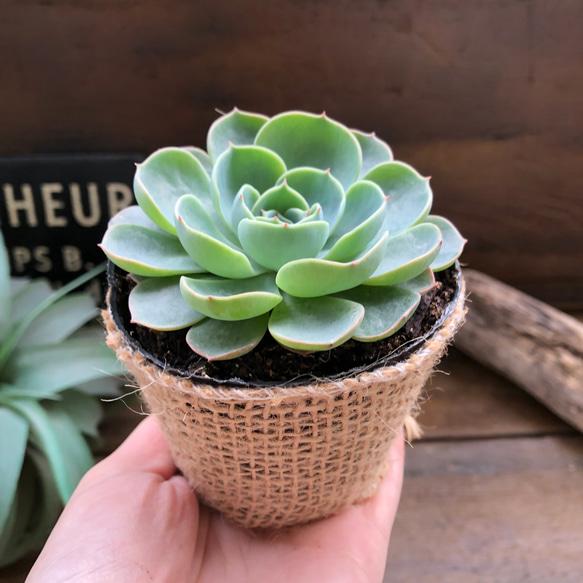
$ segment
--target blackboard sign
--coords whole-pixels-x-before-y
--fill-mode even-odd
[[[123,208],[135,202],[132,186],[135,164],[144,158],[138,154],[85,154],[81,155],[54,155],[13,158],[0,158],[0,224],[10,258],[12,276],[43,276],[55,281],[66,282],[106,259],[97,245],[101,240],[109,218]]]

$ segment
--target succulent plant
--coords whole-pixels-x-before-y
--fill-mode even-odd
[[[207,151],[193,147],[161,148],[136,167],[134,186],[138,206],[128,207],[111,220],[101,246],[111,261],[134,276],[138,282],[129,295],[129,306],[133,322],[160,331],[187,329],[186,340],[193,351],[209,360],[230,359],[251,351],[268,331],[277,342],[295,351],[319,351],[334,348],[351,338],[368,343],[388,337],[402,327],[419,304],[420,296],[435,285],[433,273],[451,266],[461,254],[465,241],[448,219],[429,215],[433,195],[428,180],[408,165],[394,160],[389,146],[373,134],[351,130],[326,116],[299,112],[287,112],[270,118],[236,109],[215,121],[208,132]]]
[[[97,268],[54,292],[46,280],[10,279],[7,255],[0,233],[0,481],[0,566],[16,561],[30,551],[41,547],[80,478],[94,463],[85,436],[96,437],[98,424],[101,418],[101,405],[96,395],[114,395],[118,393],[119,380],[109,376],[122,372],[114,353],[106,347],[101,326],[79,329],[97,315],[95,303],[88,293],[67,293],[94,277],[103,267]]]

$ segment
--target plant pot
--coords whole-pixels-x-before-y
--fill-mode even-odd
[[[244,527],[279,528],[303,523],[337,513],[349,505],[370,498],[386,471],[387,457],[393,441],[416,406],[421,389],[465,316],[462,272],[457,265],[457,292],[429,333],[399,351],[371,370],[350,371],[349,376],[309,381],[302,385],[286,386],[239,386],[234,382],[181,376],[179,371],[172,371],[145,352],[126,331],[118,312],[117,302],[122,300],[110,286],[107,309],[104,313],[108,342],[136,379],[151,412],[156,415],[169,442],[174,460],[202,501],[221,512],[230,520]]]

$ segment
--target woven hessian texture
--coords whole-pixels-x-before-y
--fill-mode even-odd
[[[193,383],[165,372],[132,349],[114,323],[110,313],[104,311],[109,343],[138,382],[152,414],[157,416],[169,442],[174,460],[200,498],[232,521],[245,527],[279,528],[299,524],[337,513],[348,505],[370,498],[386,471],[387,456],[392,443],[410,414],[416,412],[417,401],[424,384],[464,317],[463,291],[456,309],[437,333],[405,361],[395,366],[381,368],[341,381],[324,381],[301,387],[258,389],[219,388]]]

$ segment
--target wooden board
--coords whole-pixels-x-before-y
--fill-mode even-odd
[[[406,473],[403,492],[390,546],[384,583],[515,583],[522,581],[533,583],[580,583],[583,570],[583,436],[434,443],[419,443],[407,452]]]
[[[393,145],[398,159],[408,160],[435,180],[436,210],[450,215],[470,241],[464,260],[473,266],[558,306],[583,308],[581,171],[583,156],[583,68],[583,3],[579,0],[512,0],[425,2],[366,0],[236,0],[191,2],[144,0],[138,2],[25,0],[4,0],[0,22],[0,53],[6,56],[0,69],[1,155],[82,151],[151,151],[163,145],[204,144],[206,129],[215,116],[214,107],[228,111],[234,105],[271,114],[288,109],[322,110],[352,126],[375,131]]]

